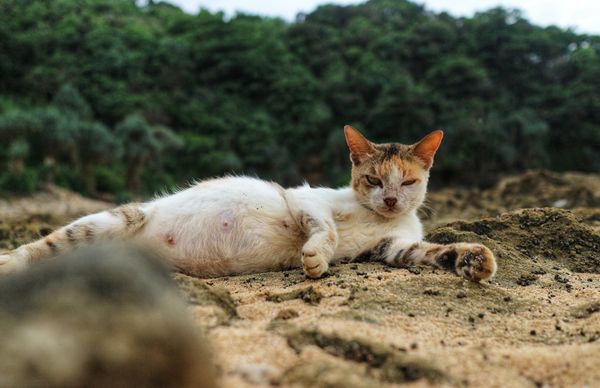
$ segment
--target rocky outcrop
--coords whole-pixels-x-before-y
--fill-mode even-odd
[[[192,321],[180,295],[169,277],[167,269],[160,259],[135,249],[115,246],[88,249],[33,266],[29,271],[0,278],[0,387],[121,387],[144,386],[177,387],[213,387],[213,374],[207,354],[207,347],[198,328]]]

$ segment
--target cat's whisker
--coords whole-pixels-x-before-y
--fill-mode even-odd
[[[418,210],[418,213],[424,215],[422,216],[426,219],[431,219],[437,216],[437,210],[430,205],[426,199]]]

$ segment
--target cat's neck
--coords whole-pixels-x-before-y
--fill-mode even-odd
[[[332,188],[312,188],[305,186],[308,190],[315,191],[320,199],[326,202],[332,210],[333,214],[344,219],[344,215],[351,215],[355,218],[363,219],[365,222],[388,223],[402,223],[407,218],[413,218],[416,214],[416,209],[405,214],[392,218],[387,218],[377,213],[371,209],[367,205],[360,202],[354,190],[349,186],[334,189]]]

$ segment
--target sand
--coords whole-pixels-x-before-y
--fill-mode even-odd
[[[222,387],[286,386],[375,387],[403,384],[416,387],[449,386],[533,387],[538,386],[594,386],[600,384],[600,286],[600,176],[535,171],[501,181],[496,187],[486,190],[452,188],[429,194],[428,210],[423,212],[429,240],[442,243],[469,241],[486,243],[496,254],[499,267],[497,275],[490,283],[474,284],[454,275],[425,267],[398,269],[372,263],[352,263],[333,266],[328,276],[317,280],[307,279],[300,270],[201,280],[181,274],[172,275],[189,304],[189,310],[198,326],[211,340]],[[9,248],[43,234],[78,214],[101,209],[109,205],[72,196],[66,201],[79,206],[63,207],[64,198],[45,192],[42,203],[55,202],[56,206],[41,206],[39,196],[20,200],[20,212],[0,200],[0,249]]]

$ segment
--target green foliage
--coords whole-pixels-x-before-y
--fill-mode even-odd
[[[181,134],[183,140],[184,146],[178,153],[177,164],[173,166],[173,170],[177,169],[191,172],[190,177],[183,175],[178,177],[184,181],[190,180],[194,177],[209,176],[217,176],[226,173],[242,169],[242,162],[234,152],[219,149],[214,138],[189,132],[185,132]]]
[[[39,187],[39,180],[37,171],[30,168],[26,168],[17,173],[11,171],[0,174],[0,192],[7,192],[25,195],[34,193]]]
[[[10,160],[19,159],[23,159],[27,157],[29,153],[29,145],[26,141],[22,140],[13,141],[9,146],[7,151],[7,155]]]
[[[106,126],[96,122],[80,122],[78,126],[75,138],[80,155],[83,164],[88,165],[109,162],[113,160],[118,156],[120,151],[118,142]]]
[[[126,196],[126,186],[123,180],[122,175],[122,171],[117,170],[116,172],[114,168],[106,167],[99,167],[95,172],[96,187],[99,192],[112,193],[118,196]]]
[[[162,157],[166,152],[175,150],[181,148],[183,144],[180,138],[168,128],[164,126],[152,126],[147,122],[145,118],[138,114],[133,114],[128,116],[120,123],[116,127],[115,134],[124,146],[124,160],[127,167],[126,177],[128,189],[135,193],[139,193],[141,186],[141,178],[146,168],[150,165],[159,163]]]
[[[0,115],[0,139],[9,142],[12,140],[25,137],[37,131],[39,127],[39,122],[27,112],[19,110],[10,110]]]
[[[78,118],[83,120],[91,118],[92,114],[90,106],[81,95],[78,90],[69,84],[62,85],[54,97],[54,105],[62,112],[66,114],[73,115]]]
[[[542,28],[529,23],[518,10],[495,8],[468,18],[455,18],[445,13],[437,14],[407,0],[372,0],[353,6],[324,5],[292,22],[241,14],[226,20],[223,14],[204,10],[193,16],[164,2],[148,2],[147,6],[131,0],[33,1],[5,0],[0,3],[0,140],[5,147],[0,155],[2,169],[17,175],[32,171],[49,181],[87,192],[110,191],[125,199],[127,190],[135,195],[222,173],[249,173],[297,185],[305,177],[318,184],[341,184],[348,179],[349,162],[342,133],[343,124],[354,124],[376,141],[415,142],[429,131],[440,127],[447,133],[433,172],[435,181],[482,183],[483,178],[534,167],[588,171],[600,171],[600,38],[554,27]]]

